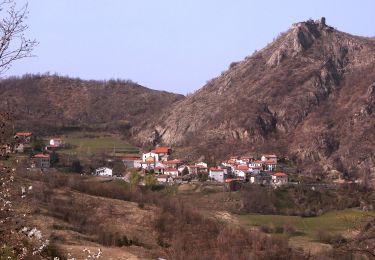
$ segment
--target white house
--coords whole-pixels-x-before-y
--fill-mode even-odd
[[[100,176],[112,176],[112,169],[106,167],[102,167],[97,169],[96,168],[95,175]]]
[[[261,161],[265,162],[267,161],[271,161],[276,164],[277,164],[277,156],[274,154],[269,154],[267,155],[262,155],[261,160]]]
[[[265,170],[270,171],[275,171],[276,169],[277,163],[276,163],[273,161],[266,161],[264,162]]]
[[[263,168],[260,166],[250,166],[249,169],[250,172],[254,174],[259,174]]]
[[[159,160],[159,154],[151,152],[147,152],[149,153],[144,153],[142,156],[142,161],[145,162],[147,161],[145,160],[151,160],[151,157],[154,162],[158,162]]]
[[[287,174],[279,172],[278,173],[272,174],[272,177],[271,184],[275,186],[280,186],[288,183],[288,178]]]
[[[172,182],[173,180],[171,176],[165,175],[159,175],[157,176],[156,177],[158,182],[161,183],[165,183]]]
[[[63,143],[62,139],[58,138],[52,138],[51,140],[50,138],[49,145],[51,147],[60,147]]]
[[[201,166],[203,168],[207,168],[208,167],[207,163],[201,162],[194,164],[197,166]]]
[[[249,167],[246,165],[239,165],[235,168],[234,172],[237,178],[238,177],[242,179],[245,179],[247,174],[249,171]]]
[[[209,177],[215,180],[216,181],[220,182],[224,182],[225,181],[225,177],[226,171],[225,169],[215,168],[210,168],[209,173]]]
[[[141,166],[142,159],[137,157],[124,157],[122,160],[125,166],[129,168],[140,168]]]
[[[170,176],[175,177],[179,175],[179,171],[177,169],[171,168],[167,168],[165,169],[164,170],[164,174]]]
[[[154,169],[154,168],[159,161],[159,155],[157,153],[149,152],[150,153],[145,153],[142,155],[142,159],[141,166],[143,169],[149,169],[147,170]]]

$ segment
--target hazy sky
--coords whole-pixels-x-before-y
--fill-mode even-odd
[[[288,0],[262,0],[258,1],[232,0],[131,0],[29,0],[28,35],[38,40],[39,44],[34,52],[38,57],[17,61],[5,76],[48,72],[86,79],[109,79],[114,78],[129,79],[151,88],[176,92],[184,94],[194,91],[204,85],[206,81],[220,74],[233,61],[241,60],[246,56],[262,48],[280,33],[287,30],[293,23],[311,18],[316,19],[325,16],[329,25],[353,34],[367,36],[375,36],[375,24],[374,20],[375,0],[318,0],[310,1]],[[16,0],[20,6],[25,0]]]

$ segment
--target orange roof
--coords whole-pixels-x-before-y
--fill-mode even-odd
[[[33,134],[30,132],[20,132],[16,133],[16,136],[20,136],[25,137],[31,136]]]
[[[258,163],[263,164],[263,161],[259,160],[255,160],[257,161],[254,161],[254,163]]]
[[[287,174],[280,172],[276,173],[271,176],[281,177],[283,177],[287,176]]]
[[[168,153],[171,148],[169,147],[157,147],[153,150],[154,152],[155,153]]]
[[[223,169],[217,168],[210,168],[210,171],[223,171]]]
[[[37,154],[32,157],[37,158],[49,158],[50,156],[49,155],[41,154]]]
[[[249,169],[247,165],[238,165],[237,168],[237,170],[248,170]]]

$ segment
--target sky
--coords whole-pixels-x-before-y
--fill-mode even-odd
[[[374,16],[375,0],[319,0],[309,1],[287,0],[157,0],[32,0],[28,0],[29,11],[27,36],[35,39],[40,43],[34,50],[35,57],[19,60],[5,73],[5,77],[30,73],[55,73],[64,76],[103,80],[114,79],[128,79],[150,88],[184,94],[191,93],[201,87],[209,80],[228,68],[231,62],[241,60],[264,47],[281,33],[286,31],[293,23],[311,19],[319,19],[324,15],[328,25],[352,34],[364,36],[375,36]],[[20,8],[26,0],[15,0]]]

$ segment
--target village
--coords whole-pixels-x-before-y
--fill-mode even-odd
[[[156,183],[165,185],[178,184],[192,182],[211,182],[221,184],[229,184],[234,182],[266,185],[270,185],[276,188],[283,185],[288,184],[288,174],[278,171],[278,157],[274,154],[266,154],[258,155],[254,152],[244,155],[232,156],[216,165],[209,165],[205,162],[190,162],[180,158],[174,158],[174,150],[170,147],[156,147],[150,151],[146,151],[117,158],[111,158],[106,160],[110,161],[117,160],[123,164],[125,173],[117,174],[113,173],[113,168],[107,165],[103,165],[83,174],[105,177],[120,178],[130,182],[130,173],[137,173],[143,177],[147,175],[154,177]],[[6,156],[10,154],[28,154],[27,169],[31,172],[39,171],[48,173],[55,170],[52,162],[56,156],[56,151],[63,149],[66,145],[62,138],[48,138],[44,144],[43,148],[37,152],[32,150],[30,144],[34,138],[33,133],[29,132],[16,132],[11,143],[2,146],[1,151],[1,156]]]

